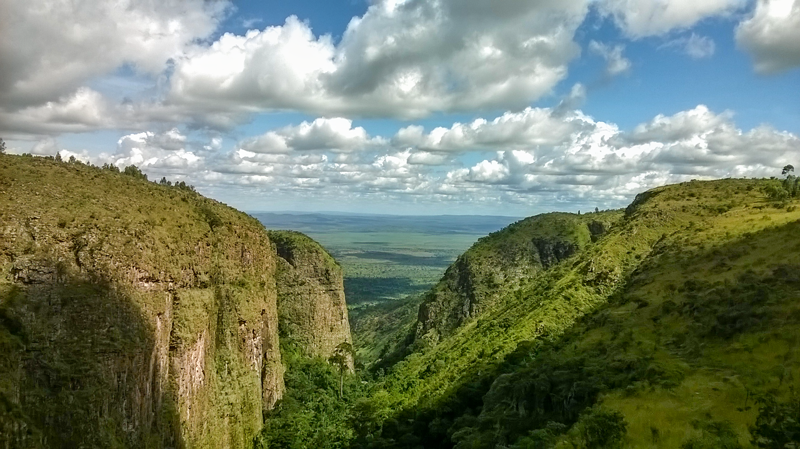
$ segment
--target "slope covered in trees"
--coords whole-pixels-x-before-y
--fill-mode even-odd
[[[392,417],[361,436],[357,444],[366,447],[497,447],[601,447],[614,442],[633,447],[747,447],[765,436],[756,424],[777,421],[764,418],[777,410],[793,410],[800,362],[796,357],[799,314],[796,301],[800,296],[800,214],[790,201],[773,202],[767,195],[779,180],[723,180],[667,186],[641,194],[603,236],[546,270],[532,273],[518,287],[505,291],[492,310],[464,322],[453,335],[429,347],[422,347],[398,363],[378,387],[390,397],[381,401]],[[605,436],[602,429],[617,429]]]
[[[551,214],[524,220],[479,242],[455,263],[426,300],[445,294],[452,298],[469,298],[462,286],[478,287],[491,304],[453,321],[433,321],[427,329],[437,331],[438,339],[405,339],[405,356],[384,374],[362,375],[335,414],[348,436],[335,440],[317,436],[316,441],[332,441],[328,447],[456,447],[460,448],[529,447],[783,447],[787,441],[796,441],[800,360],[796,354],[800,337],[800,214],[791,195],[775,197],[771,192],[788,184],[779,180],[724,180],[664,186],[641,194],[625,211],[583,215]],[[567,246],[564,242],[581,242],[551,263],[542,263],[541,247]],[[456,316],[465,309],[457,301],[440,301],[442,316]],[[606,224],[602,232],[592,233],[587,225],[601,218]],[[427,313],[421,311],[414,332],[419,337]],[[513,282],[492,281],[506,278],[514,272]]]

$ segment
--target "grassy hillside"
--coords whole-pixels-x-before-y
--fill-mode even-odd
[[[392,301],[386,301],[376,304],[367,304],[349,309],[357,361],[361,362],[367,369],[388,367],[399,361],[398,357],[405,355],[406,348],[412,344],[419,307],[422,299],[421,295],[415,295]]]
[[[763,422],[784,422],[765,418],[791,410],[799,372],[795,357],[800,317],[796,305],[800,292],[796,273],[800,272],[800,212],[790,199],[771,200],[766,194],[778,180],[722,180],[661,187],[639,196],[622,218],[603,236],[565,260],[520,283],[519,287],[504,293],[492,310],[458,328],[454,335],[399,362],[378,388],[389,396],[379,406],[395,417],[362,434],[358,445],[374,447],[453,447],[489,447],[515,445],[519,447],[602,447],[613,443],[633,447],[749,447],[760,409]]]
[[[552,213],[539,215],[522,220],[480,239],[450,266],[439,283],[427,293],[420,308],[415,340],[418,345],[428,345],[452,334],[462,324],[491,310],[498,304],[505,303],[505,297],[520,288],[521,284],[530,282],[539,273],[580,251],[607,231],[621,216],[621,212],[611,211],[580,215],[565,213]]]
[[[283,385],[277,331],[275,260],[266,231],[255,219],[187,189],[147,182],[138,170],[117,171],[45,158],[0,155],[0,447],[247,447],[262,425],[262,409],[271,407],[280,395]]]

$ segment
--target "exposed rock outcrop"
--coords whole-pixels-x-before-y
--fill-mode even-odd
[[[308,356],[330,358],[340,345],[352,343],[343,285],[343,270],[328,252],[316,242],[301,233],[290,231],[270,231],[269,235],[278,255],[277,282],[280,337],[293,343]],[[347,359],[351,369],[353,362],[350,354]]]
[[[267,232],[255,219],[190,191],[153,184],[138,178],[77,163],[68,164],[46,159],[0,155],[0,447],[184,447],[247,448],[263,423],[263,412],[272,408],[283,392],[283,369],[279,346],[277,268],[280,264],[285,295],[310,295],[299,307],[312,307],[316,299],[328,301],[295,323],[310,329],[309,346],[322,355],[341,341],[350,341],[340,269],[318,245],[307,243],[313,250],[291,251],[294,263],[290,272],[284,269],[289,262],[276,255]]]

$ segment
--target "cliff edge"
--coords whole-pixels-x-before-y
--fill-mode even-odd
[[[267,232],[256,219],[196,193],[190,188],[154,184],[137,170],[128,172],[27,156],[0,155],[0,447],[249,447],[263,424],[264,415],[283,395],[283,368],[279,347],[278,272],[286,260],[276,254]],[[344,311],[340,271],[320,272],[313,266],[294,270],[293,283],[321,285],[318,275],[329,276],[327,285]],[[336,337],[319,336],[319,343],[350,338],[345,311],[336,312]],[[324,334],[330,325],[308,325]]]
[[[270,231],[269,235],[278,257],[277,267],[279,326],[281,338],[292,342],[307,356],[328,359],[344,344],[352,344],[352,340],[344,294],[342,269],[329,253],[315,241],[296,231]],[[347,354],[348,364],[352,370],[352,354]]]

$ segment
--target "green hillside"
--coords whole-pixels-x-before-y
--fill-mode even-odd
[[[505,297],[514,292],[541,272],[580,251],[604,234],[621,216],[621,212],[611,211],[599,213],[580,215],[565,213],[552,213],[539,215],[522,220],[480,239],[450,266],[440,282],[426,294],[420,309],[415,341],[419,345],[433,344],[450,335],[467,320],[483,314],[506,302]]]
[[[149,182],[137,168],[95,167],[74,161],[0,154],[0,447],[5,448],[249,448],[266,423],[264,418],[284,396],[284,366],[306,366],[311,356],[328,357],[338,345],[351,341],[340,268],[329,254],[314,241],[298,233],[268,233],[256,219],[197,193],[189,185]],[[296,351],[283,360],[280,348],[292,344]],[[291,386],[298,377],[293,370],[286,381]]]
[[[256,220],[181,186],[155,185],[134,169],[124,172],[43,158],[0,156],[0,447],[205,447],[318,448],[783,448],[800,447],[800,220],[798,179],[695,181],[653,189],[638,196],[626,210],[584,214],[552,213],[528,218],[481,239],[459,257],[428,294],[361,311],[355,355],[371,364],[353,374],[348,363],[351,348],[339,266],[323,249],[299,233],[267,233]]]
[[[771,411],[790,410],[800,368],[796,360],[800,261],[800,213],[786,197],[776,202],[765,193],[780,183],[772,180],[722,180],[661,187],[640,195],[609,231],[565,260],[522,281],[519,287],[505,292],[493,309],[463,323],[452,336],[408,356],[376,387],[387,393],[380,405],[393,417],[361,435],[358,445],[372,447],[472,447],[600,447],[617,442],[627,447],[749,447],[760,409],[763,422]],[[602,435],[602,429],[620,429],[619,435]]]

